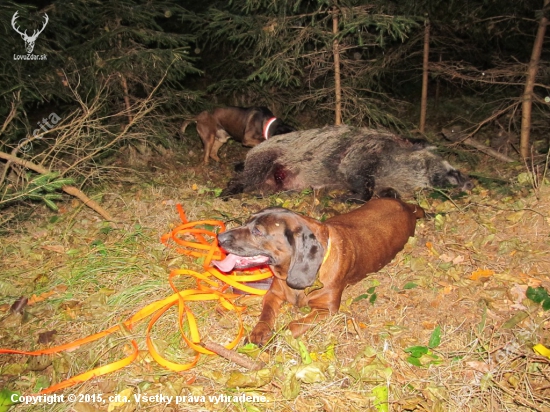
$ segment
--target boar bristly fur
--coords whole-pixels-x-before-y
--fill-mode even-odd
[[[451,185],[470,190],[472,185],[469,179],[434,152],[434,148],[414,144],[387,131],[343,126],[333,127],[295,132],[276,136],[251,149],[247,154],[243,170],[235,175],[222,193],[223,198],[244,192],[249,192],[265,195],[282,191],[298,191],[309,188],[318,189],[323,188],[348,190],[357,200],[368,200],[375,194],[389,189],[401,195],[411,195],[415,189],[441,187]]]

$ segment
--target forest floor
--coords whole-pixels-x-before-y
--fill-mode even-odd
[[[526,296],[527,291],[550,291],[550,185],[533,185],[516,174],[504,188],[476,186],[472,193],[451,199],[422,192],[407,201],[420,203],[431,215],[417,224],[416,235],[388,266],[345,291],[340,312],[299,339],[314,360],[306,365],[297,342],[284,332],[284,324],[302,314],[287,304],[279,320],[277,337],[258,356],[267,364],[260,372],[251,372],[217,355],[202,355],[194,368],[176,374],[156,364],[146,347],[147,320],[74,350],[36,357],[0,354],[0,388],[26,394],[130,355],[134,338],[139,346],[139,358],[123,369],[59,391],[66,398],[54,404],[39,401],[31,410],[92,412],[97,411],[337,411],[550,411],[550,359],[532,350],[538,343],[550,348],[550,312]],[[167,278],[172,269],[202,270],[200,262],[160,243],[160,237],[181,223],[175,204],[181,204],[189,220],[220,219],[232,228],[263,207],[278,205],[321,219],[356,208],[313,193],[283,194],[261,199],[248,196],[223,202],[215,195],[230,177],[231,164],[199,167],[200,147],[194,152],[151,159],[147,168],[120,173],[116,183],[106,183],[94,196],[119,222],[116,229],[78,201],[67,198],[57,214],[36,203],[0,233],[0,347],[32,351],[61,345],[120,324],[147,305],[173,294]],[[190,303],[202,337],[223,344],[230,342],[238,332],[238,318],[218,304],[206,301]],[[179,363],[192,362],[194,353],[181,338],[176,309],[162,315],[150,333],[154,345],[166,358]],[[248,308],[242,316],[246,332],[254,326],[261,308],[261,297],[243,296],[239,301]],[[194,288],[195,279],[178,277],[175,282],[180,290]],[[26,306],[9,310],[20,297],[31,298]],[[228,157],[244,155],[240,147],[232,144]],[[243,394],[258,397],[249,402],[231,397]],[[15,405],[12,410],[30,410],[28,405]],[[138,400],[134,395],[152,396]],[[116,402],[126,395],[128,402]]]

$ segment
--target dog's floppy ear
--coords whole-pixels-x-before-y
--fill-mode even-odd
[[[285,231],[285,235],[288,241],[293,248],[293,252],[286,282],[291,288],[300,290],[312,286],[315,281],[324,257],[324,249],[307,225],[302,224],[293,231],[288,228]]]

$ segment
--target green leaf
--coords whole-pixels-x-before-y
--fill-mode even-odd
[[[37,379],[34,386],[33,390],[34,392],[38,392],[45,388],[49,387],[51,383],[48,377],[43,375],[40,375]]]
[[[367,288],[367,293],[370,294],[374,293],[376,288],[374,285],[372,288],[371,286],[368,290]]]
[[[413,282],[409,282],[407,283],[403,286],[404,291],[405,290],[413,289],[419,286],[415,283]]]
[[[47,206],[54,211],[58,211],[58,208],[56,204],[49,199],[45,197],[42,198],[42,199]]]
[[[542,307],[544,311],[546,311],[550,310],[550,297],[547,297],[542,303]]]
[[[100,229],[100,233],[106,235],[110,233],[113,229],[111,226],[107,225],[108,226],[105,226]]]
[[[248,344],[242,346],[237,349],[238,354],[239,353],[244,354],[254,359],[255,359],[260,355],[261,351],[261,350],[257,345],[252,343],[248,343]]]
[[[257,407],[245,401],[243,405],[246,411],[247,412],[261,412],[261,410]]]
[[[372,392],[375,398],[374,405],[377,411],[382,412],[389,412],[388,393],[388,385],[382,385],[372,389]]]
[[[529,286],[527,289],[526,294],[527,298],[531,300],[536,303],[540,303],[544,301],[545,299],[549,298],[548,293],[543,287],[533,288]]]
[[[374,293],[370,296],[369,301],[372,304],[374,304],[377,298],[377,294],[375,293]]]
[[[406,353],[410,353],[412,357],[419,358],[429,352],[429,348],[425,346],[414,346],[407,348],[404,350]]]
[[[3,388],[0,392],[0,412],[7,412],[9,408],[19,402],[16,402],[12,401],[12,396],[17,395],[16,397],[13,397],[18,399],[20,395],[20,392],[16,391],[11,391],[7,388]]]
[[[415,366],[421,367],[423,366],[419,358],[411,356],[407,357],[406,360],[410,363]]]
[[[368,298],[370,296],[367,294],[362,294],[353,299],[353,301],[354,303]]]
[[[303,364],[307,365],[312,363],[312,360],[309,352],[307,348],[304,343],[300,340],[297,340],[297,341],[299,348],[299,352],[302,359]]]
[[[428,347],[431,348],[435,348],[440,345],[441,339],[441,330],[440,325],[436,326],[431,335],[429,340]]]

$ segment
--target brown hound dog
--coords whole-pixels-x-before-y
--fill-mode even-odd
[[[205,152],[203,161],[205,165],[208,164],[210,157],[219,163],[218,151],[223,144],[231,137],[240,142],[247,147],[253,147],[270,137],[295,131],[295,129],[276,118],[268,108],[264,107],[245,108],[235,107],[216,108],[213,112],[205,111],[202,112],[194,118],[183,123],[180,130],[180,134],[184,134],[187,127],[192,121],[196,121],[197,125],[197,131],[204,145]]]
[[[220,270],[227,272],[235,268],[241,269],[266,264],[270,266],[274,274],[273,282],[263,301],[263,309],[258,323],[250,334],[249,341],[261,345],[265,344],[271,337],[277,315],[284,300],[300,307],[309,305],[311,312],[304,318],[290,322],[289,327],[294,337],[300,336],[317,322],[338,311],[342,294],[346,286],[357,282],[388,264],[414,234],[417,219],[424,217],[424,211],[419,206],[408,204],[396,199],[373,199],[352,212],[329,218],[323,223],[282,208],[268,208],[252,216],[245,225],[218,235],[219,245],[229,253],[226,259],[215,263]]]

